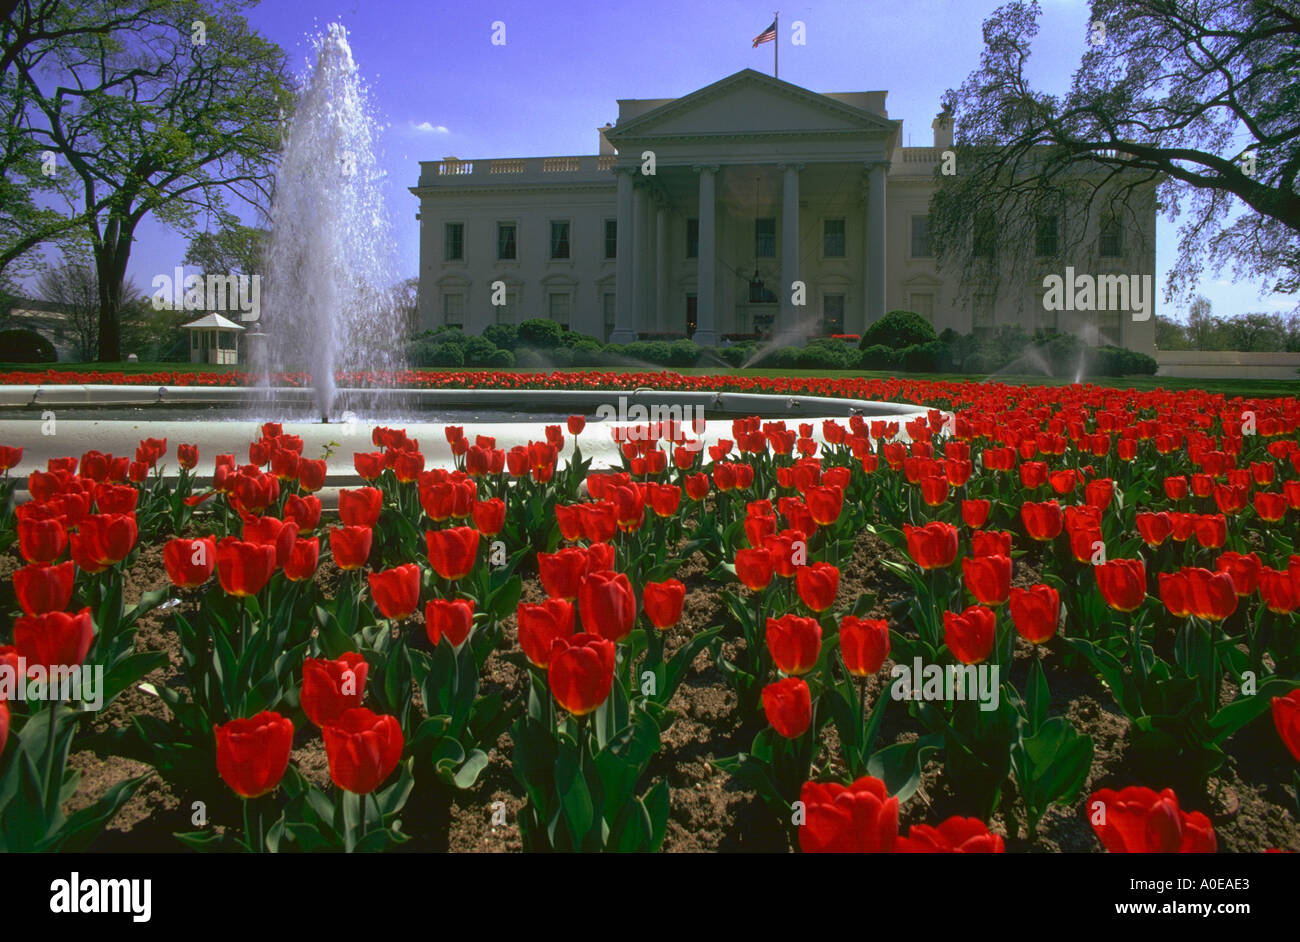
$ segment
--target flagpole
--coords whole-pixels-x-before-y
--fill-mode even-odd
[[[779,39],[780,35],[779,26],[779,11],[774,12],[774,19],[775,35],[773,40],[774,50],[774,78],[779,78]]]

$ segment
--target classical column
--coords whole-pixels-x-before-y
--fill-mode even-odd
[[[617,181],[616,264],[616,289],[615,326],[610,338],[611,343],[628,343],[636,339],[633,327],[634,255],[635,250],[633,234],[634,214],[633,177],[634,168],[617,168],[615,172]]]
[[[635,240],[634,245],[634,292],[632,329],[637,333],[653,330],[653,239],[650,234],[653,226],[653,214],[651,192],[647,184],[634,187]]]
[[[655,318],[656,330],[661,333],[668,331],[668,310],[670,289],[669,284],[669,215],[667,203],[661,200],[657,203],[655,218],[655,257],[656,263],[655,286]]]
[[[801,164],[784,164],[783,169],[782,204],[782,230],[780,304],[778,330],[788,330],[799,322],[799,314],[793,302],[793,283],[799,279],[800,246],[799,241],[799,188]]]
[[[717,165],[695,167],[699,174],[699,207],[697,326],[693,338],[697,344],[704,346],[715,346],[718,342],[716,327],[716,287],[715,283],[716,261],[716,210],[715,175],[718,169]]]
[[[886,303],[886,177],[888,164],[884,161],[868,164],[868,187],[866,267],[867,271],[866,288],[866,324],[872,323],[884,316]]]

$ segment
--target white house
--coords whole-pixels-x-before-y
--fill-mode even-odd
[[[680,98],[620,100],[617,124],[601,127],[598,155],[423,162],[417,187],[421,233],[418,314],[423,329],[453,324],[475,334],[490,324],[548,317],[575,331],[618,343],[652,335],[692,336],[700,344],[715,344],[728,335],[858,333],[888,310],[906,308],[963,333],[1007,323],[1082,333],[1092,340],[1147,351],[1154,348],[1154,317],[1142,321],[1119,311],[1048,311],[1042,280],[988,294],[960,288],[956,272],[939,273],[930,250],[926,216],[943,152],[952,145],[952,122],[942,113],[933,121],[930,146],[905,147],[901,121],[888,118],[885,92],[817,93],[748,69]],[[1140,231],[1125,231],[1116,224],[1099,233],[1101,264],[1094,275],[1155,272],[1155,204],[1138,212]],[[1066,262],[1052,254],[1053,239],[1038,237],[1042,274],[1063,273]]]

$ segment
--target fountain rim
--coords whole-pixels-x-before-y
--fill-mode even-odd
[[[911,403],[781,393],[665,390],[655,388],[571,390],[512,388],[459,388],[341,387],[335,391],[335,412],[351,401],[364,401],[368,418],[393,402],[409,408],[518,405],[525,397],[531,410],[551,406],[560,410],[595,409],[625,405],[699,408],[723,415],[816,418],[847,418],[858,415],[888,419],[924,413],[929,407]],[[0,386],[0,407],[81,406],[244,405],[290,404],[307,405],[315,403],[314,387],[196,386],[78,384]],[[522,411],[520,422],[532,421]]]

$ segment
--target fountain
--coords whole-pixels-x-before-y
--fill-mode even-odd
[[[332,23],[315,42],[316,59],[288,128],[271,209],[272,229],[266,269],[265,315],[268,329],[267,357],[262,366],[267,372],[305,368],[311,374],[316,411],[326,423],[335,408],[337,370],[385,370],[394,367],[402,326],[390,288],[396,281],[391,249],[393,242],[380,186],[381,176],[375,154],[376,125],[369,114],[365,92],[342,25]],[[275,399],[275,386],[264,380],[269,399]]]

